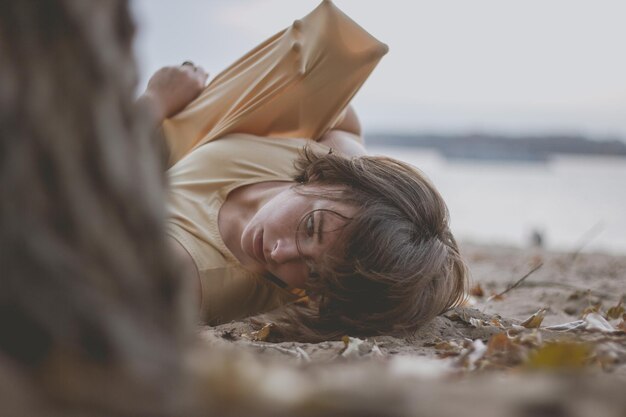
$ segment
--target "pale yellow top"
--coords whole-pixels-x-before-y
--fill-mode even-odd
[[[308,143],[315,151],[328,152],[328,147],[310,140],[265,138],[247,134],[231,134],[198,148],[181,160],[169,170],[170,191],[168,197],[168,232],[189,252],[198,270],[202,289],[201,315],[203,320],[210,324],[217,324],[270,310],[298,298],[293,294],[280,288],[265,278],[248,272],[241,267],[238,261],[224,244],[218,229],[218,216],[220,208],[231,191],[242,186],[267,181],[293,181],[294,170],[293,163],[303,146]]]
[[[278,33],[256,47],[214,78],[201,95],[184,110],[173,118],[165,121],[163,127],[170,151],[169,167],[193,149],[229,133],[245,133],[278,138],[308,138],[317,140],[340,119],[343,111],[373,70],[388,48],[365,31],[329,1],[323,1],[315,10],[286,29]]]
[[[329,1],[325,0],[307,16],[272,37],[245,55],[216,77],[199,97],[175,117],[164,122],[163,129],[170,152],[169,232],[190,254],[199,270],[202,287],[202,318],[211,325],[269,310],[293,299],[294,295],[283,290],[264,278],[255,276],[244,270],[223,243],[218,228],[217,215],[228,193],[239,186],[266,181],[289,181],[293,174],[293,163],[304,144],[311,143],[327,153],[328,148],[314,142],[341,120],[345,108],[387,50],[386,46],[371,36]]]

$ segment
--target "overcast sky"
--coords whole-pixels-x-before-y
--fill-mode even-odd
[[[626,0],[611,0],[334,0],[335,4],[376,37],[390,46],[390,50],[356,97],[354,103],[366,129],[372,131],[446,132],[493,131],[514,134],[548,132],[567,132],[626,138]],[[314,9],[320,1],[312,0],[132,0],[139,28],[136,46],[143,82],[159,67],[193,60],[214,75],[256,45]]]

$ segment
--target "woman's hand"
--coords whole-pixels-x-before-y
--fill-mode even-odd
[[[165,119],[173,116],[179,112],[200,94],[205,87],[208,75],[203,68],[195,66],[191,63],[187,62],[180,66],[173,66],[161,68],[150,78],[145,93],[140,97],[139,101],[147,101],[153,109],[159,123]]]

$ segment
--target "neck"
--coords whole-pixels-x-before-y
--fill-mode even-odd
[[[241,238],[244,228],[258,211],[264,205],[278,194],[292,186],[293,182],[281,181],[276,181],[272,182],[263,182],[249,185],[237,188],[228,195],[219,212],[218,219],[218,230],[226,246],[241,263],[245,266],[245,255],[242,250],[241,245]]]

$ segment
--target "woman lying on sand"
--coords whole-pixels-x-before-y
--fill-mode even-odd
[[[187,127],[216,113],[209,107],[225,103],[219,88],[231,88],[238,104],[242,93],[233,87],[252,82],[246,74],[263,73],[263,83],[267,78],[260,55],[288,37],[297,37],[297,43],[291,43],[284,55],[298,64],[277,69],[274,80],[298,67],[297,83],[272,95],[272,100],[260,107],[266,114],[253,128],[249,122],[255,115],[238,113],[237,124],[229,123],[230,129],[177,154],[169,170],[169,233],[173,246],[199,283],[201,320],[212,325],[271,311],[265,319],[275,322],[278,333],[303,340],[326,340],[346,333],[363,335],[415,329],[461,300],[466,286],[466,269],[448,224],[448,208],[433,185],[414,167],[391,158],[368,156],[362,140],[360,124],[354,110],[346,104],[370,72],[340,74],[347,64],[326,59],[319,65],[303,64],[301,56],[309,44],[324,43],[322,51],[330,50],[328,38],[317,38],[302,27],[320,27],[320,8],[326,7],[324,13],[340,13],[325,2],[321,7],[246,56],[205,88],[206,72],[190,62],[158,71],[151,79],[142,100],[151,102],[161,119],[171,118],[196,98],[186,111],[171,119],[184,127],[169,135],[170,153],[189,136]],[[319,135],[303,133],[297,129],[312,121],[323,127]],[[363,36],[353,22],[345,20],[341,30]],[[317,103],[294,116],[293,109],[310,99]],[[263,125],[269,115],[276,118],[270,129]],[[363,67],[358,59],[349,57],[350,63]],[[356,79],[348,92],[340,89]],[[207,127],[197,137],[207,136]],[[269,96],[257,92],[255,98]],[[221,123],[210,120],[211,127]]]

